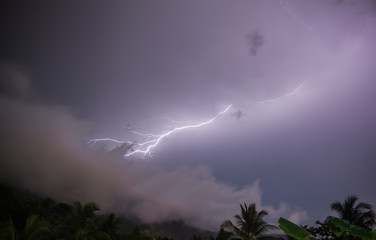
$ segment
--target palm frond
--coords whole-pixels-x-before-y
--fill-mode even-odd
[[[335,211],[342,217],[342,215],[344,211],[344,209],[342,205],[339,201],[335,201],[337,202],[334,202],[330,205],[331,209]]]
[[[252,204],[248,205],[245,203],[240,205],[241,213],[234,216],[235,220],[235,224],[228,220],[227,220],[220,226],[232,232],[236,235],[240,237],[245,240],[252,239],[257,239],[258,236],[262,236],[265,233],[270,230],[278,229],[278,227],[266,223],[262,218],[268,214],[268,212],[262,209],[259,213],[256,209],[256,204]]]
[[[350,195],[352,196],[347,197],[343,203],[337,202],[339,201],[334,202],[330,205],[332,210],[336,211],[341,218],[348,220],[352,224],[368,228],[372,228],[376,224],[375,221],[376,214],[372,209],[372,205],[368,204],[369,203],[360,202],[356,204],[359,198],[355,195]]]
[[[278,230],[279,228],[277,226],[269,224],[267,224],[263,225],[263,226],[259,228],[259,230],[255,232],[255,235],[261,235],[269,231],[274,230]]]
[[[367,203],[361,202],[360,203],[359,202],[355,208],[356,211],[369,210],[373,209],[372,208],[372,205]]]
[[[241,235],[241,230],[236,226],[229,220],[225,220],[221,225],[220,227],[224,229],[226,229],[230,231],[239,236]]]

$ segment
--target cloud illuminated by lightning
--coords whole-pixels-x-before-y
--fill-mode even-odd
[[[210,124],[222,115],[229,111],[232,105],[229,105],[227,108],[212,118],[204,122],[191,124],[179,127],[174,128],[160,135],[152,134],[137,132],[129,128],[130,132],[148,138],[148,140],[140,143],[136,143],[109,138],[103,138],[93,139],[88,142],[89,146],[93,146],[99,142],[110,142],[118,144],[125,144],[132,145],[138,148],[129,152],[123,156],[128,157],[137,154],[142,154],[143,157],[147,155],[152,156],[152,150],[157,147],[162,140],[167,137],[175,133],[188,129],[197,128]]]
[[[110,138],[98,138],[96,139],[92,139],[87,142],[88,145],[90,146],[94,146],[96,143],[101,142],[111,142],[119,144],[123,144],[127,143],[128,144],[132,144],[132,142],[128,141],[123,141]]]
[[[174,120],[168,117],[160,118],[154,118],[146,122],[157,120],[167,120],[173,123],[183,125],[179,127],[175,127],[168,131],[162,134],[155,134],[139,132],[134,130],[128,125],[124,128],[129,132],[135,135],[137,135],[145,139],[144,141],[140,142],[131,141],[127,141],[110,138],[100,138],[92,139],[87,142],[90,147],[94,147],[98,143],[102,142],[106,142],[111,143],[117,145],[127,145],[132,147],[131,151],[124,154],[125,157],[129,157],[138,154],[142,155],[144,157],[147,155],[152,156],[153,149],[154,149],[159,145],[162,140],[171,135],[187,129],[199,128],[212,123],[218,118],[228,112],[232,105],[228,105],[226,109],[216,115],[212,118],[204,122],[182,122]],[[292,91],[285,94],[279,97],[261,101],[255,102],[261,104],[270,103],[279,101],[289,96],[297,94],[301,89],[304,85],[305,81]],[[242,111],[239,111],[235,113],[236,117]]]
[[[141,123],[142,124],[146,124],[153,121],[164,120],[166,120],[171,123],[178,124],[198,124],[198,122],[192,121],[178,121],[173,119],[169,117],[161,117],[159,118],[152,118],[146,121]]]

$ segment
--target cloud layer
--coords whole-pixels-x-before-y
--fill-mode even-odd
[[[239,190],[218,181],[213,176],[209,168],[204,166],[192,167],[181,167],[169,171],[161,169],[147,161],[129,161],[114,152],[110,153],[96,152],[89,150],[85,144],[84,137],[90,127],[89,123],[78,119],[66,108],[56,105],[45,104],[40,101],[32,103],[26,102],[19,98],[10,98],[3,94],[0,98],[0,108],[4,110],[0,118],[1,124],[0,129],[2,133],[0,154],[2,174],[0,180],[13,184],[36,193],[52,197],[62,201],[95,201],[105,210],[110,210],[122,215],[136,217],[147,223],[174,220],[183,220],[190,224],[204,228],[217,229],[222,221],[231,217],[238,212],[240,203],[256,203],[258,207],[263,207],[269,211],[271,221],[280,216],[292,217],[297,222],[307,217],[304,211],[294,211],[283,203],[278,207],[266,206],[262,205],[260,185],[257,181]]]

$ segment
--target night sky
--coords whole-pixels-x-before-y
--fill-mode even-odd
[[[146,223],[181,219],[193,225],[216,230],[222,221],[238,213],[240,203],[254,203],[269,212],[268,221],[274,222],[280,217],[286,217],[297,223],[310,224],[331,214],[329,206],[332,201],[341,201],[350,194],[358,195],[361,201],[376,205],[375,177],[376,159],[376,2],[372,0],[332,0],[302,1],[298,0],[210,1],[49,1],[2,1],[0,5],[0,90],[1,122],[0,180],[42,195],[69,202],[76,200],[97,202],[104,211],[113,211],[122,216],[135,216]],[[182,126],[208,121],[230,105],[230,109],[210,123],[201,127],[176,132],[163,139],[151,154],[124,157],[126,147],[101,141],[92,146],[87,142],[96,138],[111,138],[134,143],[131,151],[148,138],[131,132],[162,134]]]

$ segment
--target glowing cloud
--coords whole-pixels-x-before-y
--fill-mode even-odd
[[[216,115],[212,118],[204,122],[180,122],[172,119],[168,117],[160,118],[153,118],[147,122],[155,120],[167,120],[172,123],[179,124],[185,124],[180,127],[174,127],[170,130],[162,134],[155,134],[139,132],[134,130],[128,125],[125,127],[127,131],[131,133],[142,137],[147,139],[147,140],[140,142],[125,141],[111,138],[98,138],[92,139],[87,142],[90,147],[94,147],[97,143],[102,142],[110,142],[114,144],[123,145],[128,145],[131,151],[124,154],[125,157],[129,157],[137,154],[141,154],[144,158],[147,154],[152,158],[152,150],[158,146],[163,139],[175,133],[185,130],[195,128],[199,128],[212,123],[213,122],[222,115],[228,112],[232,105],[228,105],[226,109]],[[295,89],[281,96],[276,98],[255,102],[261,104],[270,103],[274,102],[279,101],[289,96],[297,94],[300,91],[304,84],[304,82]],[[239,111],[235,113],[236,115]],[[239,118],[239,116],[236,117]]]

